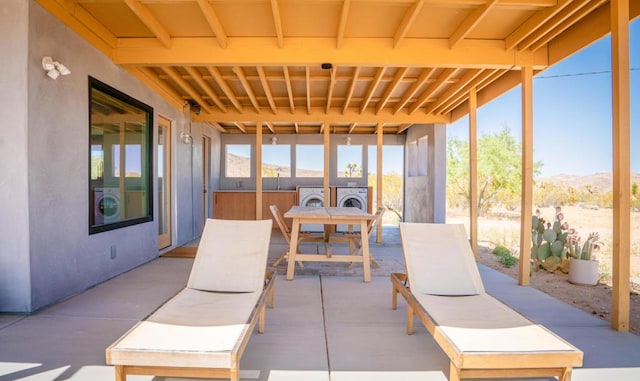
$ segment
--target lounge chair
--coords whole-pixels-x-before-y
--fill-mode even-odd
[[[283,216],[279,209],[276,205],[270,205],[270,210],[281,232],[287,243],[290,245],[291,237],[291,232],[288,226],[285,221]],[[300,232],[299,235],[298,242],[302,241],[311,242],[324,242],[324,238],[323,235],[314,235],[309,232]],[[288,257],[289,247],[281,256],[280,255],[272,265],[275,268],[280,262]],[[303,267],[302,262],[298,262],[299,267]]]
[[[274,274],[265,272],[272,224],[270,220],[250,221],[212,220],[208,219],[205,226],[186,288],[182,290],[145,319],[133,327],[106,350],[107,364],[115,365],[116,381],[125,381],[128,375],[153,375],[169,377],[226,378],[235,381],[239,381],[239,365],[240,359],[257,322],[261,334],[264,330],[265,307],[268,300],[273,307]]]
[[[362,249],[362,234],[358,231],[354,231],[352,232],[344,232],[343,235],[350,243],[350,248],[353,247],[353,249],[351,252],[352,255],[361,255]],[[386,209],[382,207],[376,211],[373,219],[369,221],[367,228],[368,236],[370,238],[372,232],[381,221],[384,213]],[[379,265],[375,259],[373,255],[370,255],[370,261],[374,268],[379,268]],[[350,264],[353,265],[353,262]]]
[[[450,360],[449,381],[457,381],[463,378],[501,378],[557,376],[560,381],[570,381],[573,367],[582,366],[583,352],[542,326],[533,322],[486,293],[464,227],[460,225],[401,223],[400,230],[407,274],[392,274],[392,309],[397,308],[397,293],[401,294],[407,302],[407,333],[412,334],[414,315],[418,317]]]

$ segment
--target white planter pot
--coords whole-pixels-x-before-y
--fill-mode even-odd
[[[599,280],[599,262],[591,260],[579,260],[571,257],[570,263],[568,279],[570,283],[580,285],[595,286]]]

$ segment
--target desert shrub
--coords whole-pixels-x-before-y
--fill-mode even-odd
[[[498,256],[498,260],[504,267],[509,268],[513,267],[517,262],[517,258],[512,255],[509,249],[503,246],[497,245],[492,252]]]
[[[510,250],[504,246],[498,245],[493,250],[493,254],[500,256],[509,255],[510,255]]]

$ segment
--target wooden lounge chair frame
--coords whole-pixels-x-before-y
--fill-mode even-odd
[[[479,351],[463,351],[451,337],[447,335],[436,320],[429,314],[429,308],[418,301],[409,287],[407,274],[401,273],[392,273],[390,277],[392,286],[392,309],[397,309],[397,297],[400,293],[407,303],[407,334],[413,334],[414,315],[418,317],[424,326],[450,360],[449,381],[458,381],[464,378],[506,378],[529,377],[557,377],[561,381],[570,381],[573,367],[582,366],[583,355],[581,351],[537,323],[542,335],[548,335],[564,343],[568,348],[564,350],[555,350],[546,352],[518,351],[509,352]],[[469,254],[473,255],[469,248]]]
[[[277,206],[278,205],[270,205],[269,207],[272,214],[279,228],[287,243],[290,245],[291,241],[291,231],[286,223],[282,214]],[[298,244],[300,241],[313,242],[325,242],[324,236],[314,236],[308,232],[300,232],[299,235]],[[272,265],[274,267],[278,266],[278,264],[288,257],[289,247],[287,250],[274,261]],[[297,262],[300,267],[304,267],[302,262],[299,261]],[[295,249],[299,252],[298,248]]]
[[[118,349],[119,344],[129,335],[144,322],[152,319],[157,312],[164,306],[180,297],[184,289],[166,302],[142,321],[137,324],[106,349],[107,364],[115,365],[115,381],[126,381],[128,375],[151,375],[165,377],[210,378],[226,378],[232,381],[240,381],[240,360],[257,323],[259,333],[263,333],[265,329],[265,319],[267,302],[271,309],[274,305],[274,295],[275,273],[271,270],[266,270],[263,289],[232,349],[224,354],[228,359],[229,367],[220,368],[197,365],[208,362],[207,352],[195,350],[163,350],[165,357],[168,352],[172,356],[171,363],[183,363],[184,367],[168,364],[156,365],[143,365],[145,364],[159,362],[154,357],[160,352],[156,350],[145,351],[141,350],[124,350]],[[139,366],[133,363],[144,364]]]

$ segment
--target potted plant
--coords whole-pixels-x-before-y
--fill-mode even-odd
[[[580,247],[580,238],[576,236],[571,237],[571,244],[569,245],[570,255],[569,275],[568,279],[571,284],[594,286],[599,282],[599,263],[592,254],[599,251],[602,244],[599,240],[599,232],[591,232],[584,244]]]

